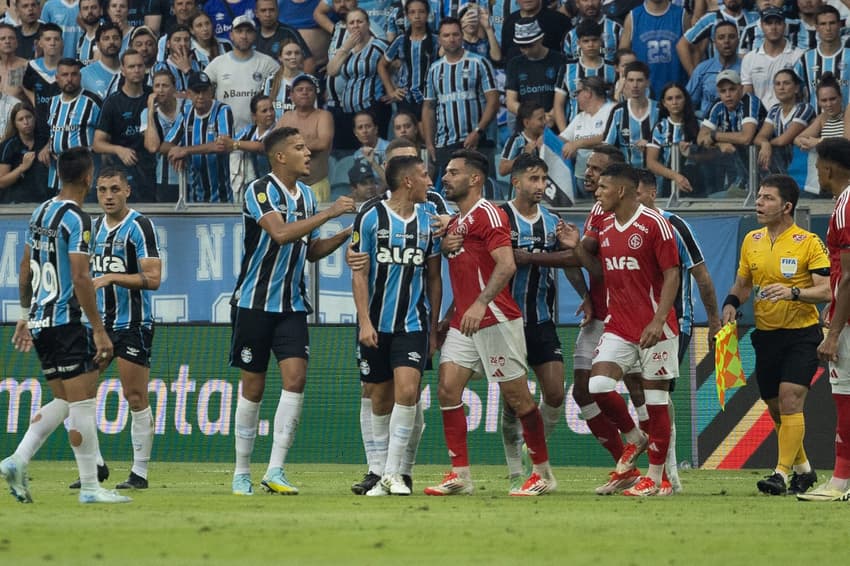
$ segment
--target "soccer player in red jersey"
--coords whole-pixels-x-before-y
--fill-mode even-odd
[[[845,501],[850,499],[850,331],[847,326],[850,315],[850,189],[850,141],[844,138],[828,138],[816,145],[817,157],[816,166],[821,189],[831,192],[837,201],[829,222],[826,243],[830,261],[830,284],[832,295],[826,320],[829,325],[829,333],[818,348],[818,355],[821,361],[829,363],[830,382],[837,415],[835,446],[835,461],[833,475],[827,482],[807,493],[797,494],[798,499],[812,501]]]
[[[452,463],[452,469],[440,484],[424,489],[428,495],[472,494],[474,485],[470,473],[467,442],[467,424],[462,398],[463,389],[475,374],[485,375],[489,381],[498,383],[501,394],[522,423],[523,434],[533,465],[533,471],[520,490],[510,493],[519,496],[535,496],[553,491],[557,484],[550,467],[541,414],[528,389],[525,341],[521,311],[512,297],[508,284],[516,271],[507,216],[504,211],[481,197],[489,166],[486,156],[471,150],[461,150],[453,153],[443,178],[443,185],[448,199],[456,202],[460,213],[449,222],[448,235],[462,236],[462,246],[448,254],[449,271],[455,303],[449,312],[451,323],[441,351],[438,397],[442,413],[445,439]]]
[[[577,258],[592,273],[603,272],[608,298],[608,313],[603,334],[594,355],[589,390],[602,412],[615,423],[627,441],[615,471],[621,474],[633,469],[638,455],[648,449],[650,463],[648,475],[622,493],[634,496],[648,496],[658,494],[672,430],[667,406],[670,381],[678,376],[678,323],[673,306],[680,281],[678,252],[672,227],[660,214],[641,205],[637,199],[638,178],[635,169],[623,164],[614,164],[606,168],[599,179],[596,197],[602,209],[613,214],[606,217],[599,232],[598,257],[591,256],[579,243],[579,233],[575,225],[561,224],[561,245],[575,250]],[[625,373],[642,373],[649,423],[649,437],[636,427],[623,398],[614,389]]]

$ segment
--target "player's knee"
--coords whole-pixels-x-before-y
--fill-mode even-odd
[[[565,394],[563,388],[553,388],[549,390],[544,390],[543,394],[544,402],[549,406],[555,408],[561,407],[563,405],[565,398]]]
[[[145,391],[144,395],[141,391],[133,390],[131,391],[125,391],[124,394],[131,411],[136,412],[143,410],[148,406],[148,399]]]
[[[595,375],[590,378],[588,385],[589,394],[594,395],[608,393],[612,392],[616,390],[617,381],[613,378],[601,375]]]
[[[669,393],[665,390],[648,389],[644,391],[645,401],[647,405],[668,405],[669,399]]]
[[[453,406],[461,403],[462,390],[458,391],[458,389],[452,385],[441,380],[438,386],[438,400],[441,407]]]

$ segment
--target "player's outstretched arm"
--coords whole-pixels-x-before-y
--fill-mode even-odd
[[[343,214],[356,212],[355,202],[350,197],[344,196],[338,198],[331,206],[316,214],[299,221],[287,223],[280,214],[265,214],[258,222],[260,227],[264,229],[277,244],[282,245],[293,242],[309,234],[326,222]]]
[[[311,240],[307,252],[307,259],[312,262],[318,261],[332,253],[347,241],[352,232],[353,226],[350,226],[342,230],[330,238],[320,238]]]

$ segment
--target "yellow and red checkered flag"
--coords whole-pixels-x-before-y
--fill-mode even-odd
[[[723,326],[715,337],[716,344],[715,351],[715,367],[717,394],[721,409],[725,410],[725,390],[746,385],[746,378],[743,369],[738,345],[737,324],[735,320]]]

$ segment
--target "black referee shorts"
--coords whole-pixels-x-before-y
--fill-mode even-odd
[[[750,336],[756,356],[756,376],[761,398],[767,400],[778,397],[780,383],[787,382],[809,387],[819,364],[817,349],[824,336],[819,324],[799,329],[783,329],[768,331],[755,329]]]

